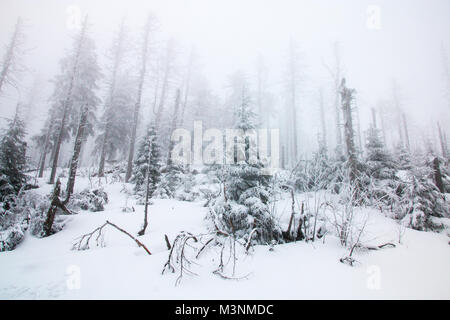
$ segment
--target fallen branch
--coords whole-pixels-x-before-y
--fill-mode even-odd
[[[198,259],[198,258],[203,251],[214,239],[215,238],[212,238],[208,240],[201,248],[198,252],[196,256],[196,259]]]
[[[123,229],[119,227],[113,223],[106,221],[102,226],[98,227],[91,232],[84,235],[76,239],[81,239],[75,243],[72,248],[72,249],[81,250],[85,250],[89,249],[89,244],[92,237],[97,233],[96,239],[97,247],[99,244],[99,240],[101,237],[103,228],[109,225],[120,231],[128,236],[135,241],[138,246],[143,248],[147,253],[149,255],[151,255],[151,253],[145,245],[129,233]]]
[[[171,251],[171,245],[167,235],[165,233],[165,237],[164,235],[165,239],[166,245],[169,251],[170,249]]]

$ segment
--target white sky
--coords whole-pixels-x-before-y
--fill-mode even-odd
[[[29,52],[26,58],[26,65],[42,77],[42,92],[44,103],[51,90],[51,85],[47,82],[57,71],[59,60],[70,44],[70,36],[73,31],[66,27],[69,16],[66,8],[71,5],[79,6],[83,15],[88,12],[100,58],[104,54],[123,15],[126,14],[127,22],[133,33],[138,34],[149,10],[160,19],[160,33],[174,36],[188,48],[193,44],[200,55],[204,71],[213,88],[219,90],[224,87],[228,75],[239,68],[245,70],[249,76],[254,76],[258,54],[263,56],[269,69],[269,82],[275,90],[279,91],[283,73],[285,69],[288,44],[291,36],[296,40],[302,52],[302,64],[304,68],[304,83],[300,106],[305,113],[311,104],[315,104],[318,87],[323,85],[328,91],[329,79],[321,61],[332,61],[332,42],[341,41],[342,58],[346,71],[347,83],[358,91],[358,100],[363,120],[367,122],[370,117],[368,110],[380,99],[389,97],[393,77],[401,89],[402,105],[415,126],[440,120],[443,127],[447,128],[450,121],[448,113],[449,106],[444,97],[445,84],[442,69],[441,44],[450,52],[450,0],[399,0],[395,1],[335,0],[172,0],[77,1],[53,0],[0,0],[0,45],[6,44],[11,34],[16,18],[20,16],[26,20]],[[8,89],[7,95],[0,98],[0,116],[10,115],[17,101],[17,92]],[[381,29],[375,30],[366,27],[368,5],[377,5],[381,11]],[[326,96],[326,103],[331,104],[331,97]]]

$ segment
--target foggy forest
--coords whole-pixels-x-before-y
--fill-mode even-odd
[[[312,298],[389,299],[450,298],[450,209],[450,111],[450,1],[430,1],[232,0],[107,1],[1,0],[0,7],[0,299],[308,299]]]

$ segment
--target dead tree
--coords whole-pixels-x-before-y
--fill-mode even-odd
[[[79,123],[74,145],[73,155],[70,164],[69,176],[67,184],[66,195],[66,199],[64,200],[64,204],[68,203],[73,192],[78,165],[81,148],[83,142],[85,130],[87,123],[87,119],[89,111],[89,105],[83,105],[82,108]]]
[[[61,184],[59,180],[59,178],[56,182],[51,198],[51,201],[49,209],[48,209],[45,221],[43,225],[43,234],[41,234],[45,237],[50,236],[52,233],[52,229],[55,217],[56,214],[58,209],[60,209],[67,214],[72,214],[65,206],[61,201],[59,197],[60,196],[61,188]]]
[[[144,223],[142,228],[138,233],[139,237],[145,234],[146,229],[148,225],[148,210],[150,191],[150,170],[151,152],[152,146],[149,146],[148,158],[147,162],[146,177],[146,188],[145,197],[144,218]]]
[[[187,107],[190,90],[192,74],[195,57],[194,49],[192,48],[191,48],[186,74],[184,81],[184,94],[180,120],[180,126],[182,126],[184,121],[185,114]]]
[[[172,121],[169,133],[173,133],[177,126],[178,119],[178,115],[180,104],[180,89],[177,89],[176,97],[175,100],[174,111],[172,117]],[[172,151],[174,146],[174,142],[171,140],[169,144],[168,156],[167,161],[167,165],[171,166],[172,162]]]
[[[437,187],[441,193],[445,193],[445,189],[440,168],[440,162],[438,158],[436,156],[433,161],[433,165],[434,177],[435,183]]]
[[[51,173],[49,183],[53,184],[55,180],[59,157],[60,150],[63,139],[65,128],[66,130],[66,124],[72,99],[72,95],[74,86],[77,79],[78,70],[83,43],[85,40],[87,29],[87,16],[83,23],[79,38],[78,37],[76,47],[72,69],[70,75],[67,91],[65,94],[65,98],[63,102],[62,109],[62,116],[59,125],[59,131],[55,143],[53,153],[53,159]]]
[[[148,54],[149,50],[150,38],[150,33],[152,26],[153,21],[151,16],[149,16],[144,30],[143,37],[143,42],[141,50],[141,62],[137,94],[133,117],[133,123],[131,133],[130,144],[125,182],[128,182],[132,174],[132,170],[136,137],[137,129],[139,118],[143,88],[143,86],[147,72]]]
[[[151,255],[151,253],[147,247],[140,241],[125,230],[119,227],[113,223],[106,221],[102,226],[98,227],[91,232],[79,237],[72,247],[73,250],[85,250],[89,249],[90,241],[96,234],[96,238],[95,236],[97,246],[100,245],[100,240],[102,236],[102,232],[105,227],[109,225],[116,229],[125,234],[133,240],[134,240],[137,245],[145,250],[148,255]]]
[[[438,121],[437,124],[439,138],[441,149],[442,155],[445,159],[447,156],[447,147],[446,142],[445,135],[442,130]]]
[[[105,105],[106,120],[100,154],[99,171],[98,173],[99,177],[103,177],[107,150],[107,146],[109,139],[111,123],[111,107],[113,103],[114,96],[116,88],[117,76],[119,68],[123,61],[125,41],[125,32],[124,21],[122,20],[117,37],[113,44],[112,55],[112,68],[109,81],[109,85],[107,97]]]
[[[173,61],[174,49],[174,40],[170,39],[167,45],[166,54],[164,59],[165,59],[162,84],[158,108],[154,110],[156,127],[159,129],[162,116],[164,112],[165,105],[165,101],[169,87],[169,81],[171,74],[173,66],[172,65]]]
[[[324,148],[326,149],[328,148],[327,139],[327,132],[325,116],[324,103],[323,94],[323,90],[321,87],[319,90],[319,103],[320,113],[322,132],[322,143]]]
[[[23,24],[21,18],[18,18],[12,35],[8,45],[7,45],[5,54],[1,63],[0,68],[0,94],[6,85],[10,85],[17,88],[17,78],[18,74],[22,71],[20,64],[20,57],[23,52],[24,37],[23,28]]]
[[[333,83],[334,103],[335,111],[336,147],[337,152],[339,157],[341,154],[342,140],[343,140],[342,136],[341,123],[341,110],[339,101],[340,91],[340,83],[343,71],[342,69],[340,52],[339,49],[339,43],[335,42],[333,46],[333,50],[335,63],[334,68],[332,68],[325,64],[325,66],[329,73],[332,79]]]
[[[405,144],[408,151],[410,150],[410,144],[408,128],[405,113],[402,112],[402,120],[404,133],[405,139]]]
[[[342,107],[344,119],[344,134],[346,146],[347,157],[349,165],[350,171],[350,179],[352,183],[356,182],[358,175],[358,171],[357,156],[354,139],[354,134],[352,114],[352,102],[354,99],[355,90],[347,88],[345,84],[345,78],[343,78],[341,84],[341,92],[340,90]]]

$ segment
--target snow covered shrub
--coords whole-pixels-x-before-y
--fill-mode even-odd
[[[161,179],[154,193],[154,197],[165,199],[172,199],[176,197],[176,191],[181,187],[183,182],[185,179],[185,171],[183,167],[184,166],[171,164],[164,166],[161,170]]]
[[[24,237],[24,231],[27,229],[21,224],[15,224],[6,230],[2,231],[0,231],[0,252],[5,251],[9,251],[14,250],[17,246],[17,245],[21,243]]]
[[[108,201],[108,196],[106,192],[101,188],[95,188],[93,189],[86,189],[79,193],[73,194],[69,202],[69,207],[75,211],[79,209],[84,210],[95,212],[102,211],[104,210],[104,206]]]
[[[43,236],[43,226],[49,206],[50,201],[48,196],[43,196],[31,190],[22,192],[15,198],[9,210],[3,212],[0,216],[0,251],[13,250],[23,239],[25,231],[29,230],[32,235],[39,237]],[[52,233],[55,233],[63,229],[65,221],[64,217],[56,216],[52,229]]]
[[[191,201],[189,202],[196,201],[202,199],[203,192],[202,194],[200,191],[196,186],[197,184],[196,177],[193,173],[188,173],[183,176],[183,177],[180,188],[175,192],[175,197],[177,200],[184,201]]]
[[[433,169],[425,165],[416,165],[407,171],[403,181],[400,200],[395,208],[399,219],[406,219],[410,222],[409,226],[417,230],[433,230],[437,228],[433,223],[431,217],[449,217],[449,213],[450,207],[444,196],[437,188],[433,181]],[[405,217],[410,214],[412,217]]]

